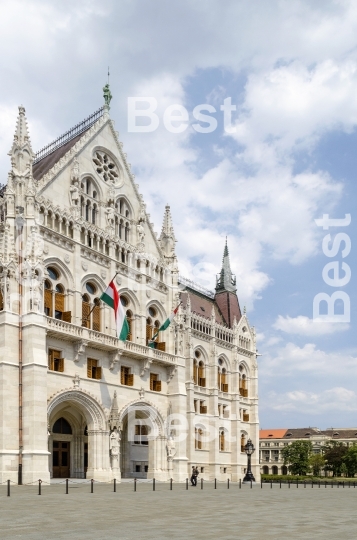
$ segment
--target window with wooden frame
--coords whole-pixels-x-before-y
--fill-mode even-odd
[[[134,376],[131,372],[131,370],[129,367],[121,366],[121,384],[124,385],[129,386],[133,386],[134,380]]]
[[[150,317],[149,316],[146,320],[146,345],[148,345],[149,340],[151,340],[153,334],[153,330],[152,321]]]
[[[219,433],[219,449],[222,453],[223,452],[227,449],[226,448],[225,432],[224,430],[220,430]]]
[[[249,415],[246,410],[243,410],[243,420],[244,422],[248,422],[249,420]]]
[[[82,326],[86,328],[90,328],[90,308],[91,310],[90,304],[90,300],[88,295],[86,294],[85,293],[82,297]]]
[[[200,401],[200,414],[207,414],[207,406],[205,405],[205,401]]]
[[[239,378],[239,392],[242,397],[248,397],[247,381],[246,376],[245,374],[241,375],[240,373]]]
[[[159,375],[157,374],[150,373],[150,390],[158,392],[161,392],[161,380],[159,380]]]
[[[133,315],[130,309],[126,311],[126,316],[129,328],[129,333],[126,339],[128,340],[126,341],[133,341]]]
[[[202,361],[200,361],[198,365],[198,385],[202,387],[204,387],[206,386],[206,382],[204,368],[204,362]]]
[[[100,325],[101,314],[100,301],[97,297],[94,301],[95,306],[94,307],[92,313],[92,329],[99,332],[101,331],[101,323]]]
[[[224,368],[222,369],[221,378],[221,388],[220,388],[222,392],[228,392],[228,385],[226,369]]]
[[[48,349],[48,369],[52,371],[63,372],[64,372],[64,358],[63,360],[61,351],[56,350],[52,349]]]
[[[227,405],[223,405],[223,418],[229,418],[229,409]]]
[[[49,280],[45,280],[44,287],[44,310],[46,315],[50,317],[52,317],[52,285],[50,281]]]
[[[87,361],[87,377],[93,379],[97,379],[97,380],[101,379],[102,375],[102,372],[101,367],[98,366],[98,360],[88,358]]]
[[[244,434],[242,434],[241,437],[241,452],[245,452],[246,439]]]

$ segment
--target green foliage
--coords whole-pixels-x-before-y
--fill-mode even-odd
[[[352,445],[354,446],[349,447],[347,452],[344,457],[344,465],[345,463],[347,469],[347,473],[349,477],[353,477],[357,472],[357,445]]]
[[[333,472],[333,476],[339,476],[341,472],[341,466],[345,459],[348,452],[347,446],[340,442],[336,441],[329,441],[324,448],[324,456],[326,463],[326,470],[329,470]]]
[[[320,472],[325,466],[325,459],[323,455],[319,454],[312,454],[309,459],[309,465],[312,469],[314,476],[319,476]]]
[[[300,476],[305,475],[309,472],[310,468],[309,462],[312,451],[312,445],[311,441],[302,441],[298,440],[293,442],[287,446],[286,445],[282,451],[282,456],[284,460],[284,465],[288,465],[288,468],[291,474]]]

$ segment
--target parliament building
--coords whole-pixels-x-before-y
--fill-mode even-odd
[[[24,107],[20,106],[10,156],[10,173],[0,192],[0,483],[9,480],[25,483],[54,478],[91,478],[102,481],[125,478],[154,478],[161,480],[183,481],[190,476],[191,466],[198,466],[201,478],[237,481],[243,478],[247,465],[244,447],[250,437],[257,451],[252,455],[252,470],[256,480],[260,480],[256,335],[238,301],[235,277],[231,270],[227,243],[223,247],[223,263],[217,272],[215,292],[208,291],[180,275],[175,248],[174,218],[168,205],[164,208],[161,234],[156,233],[109,112],[110,92],[105,86],[105,103],[99,110],[36,153],[32,149]],[[114,311],[99,299],[113,277],[126,311],[130,332],[125,343],[117,339]],[[179,309],[170,326],[160,333],[154,348],[148,346],[149,340],[180,303]]]

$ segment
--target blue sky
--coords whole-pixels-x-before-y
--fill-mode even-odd
[[[357,6],[354,1],[338,0],[324,2],[261,0],[142,1],[136,0],[105,1],[87,0],[70,1],[3,0],[0,24],[0,177],[0,182],[5,184],[9,167],[9,152],[19,104],[26,106],[33,146],[37,150],[98,108],[102,102],[102,89],[109,64],[113,97],[111,112],[157,231],[159,231],[166,202],[171,205],[178,241],[177,248],[181,272],[211,289],[220,266],[225,235],[228,235],[232,266],[237,275],[238,296],[258,334],[261,427],[313,426],[328,427],[357,426],[356,359],[355,227],[357,147]],[[323,254],[321,243],[327,232],[338,233],[344,229],[322,231],[314,222],[324,214],[339,218],[349,213],[353,221],[345,230],[352,242],[352,251],[344,260],[351,268],[351,281],[341,289],[349,295],[351,303],[351,323],[315,323],[311,320],[313,297],[320,292],[332,293],[334,289],[323,282],[322,269],[331,260],[343,261],[340,253],[332,259]],[[201,102],[216,107],[217,130],[208,134],[197,133],[191,126],[181,134],[168,133],[161,122],[166,108],[174,103],[185,107],[190,114]],[[151,96],[157,100],[160,125],[153,133],[128,133],[127,98],[134,96]],[[235,133],[224,133],[221,105],[228,96],[238,108],[232,116]]]

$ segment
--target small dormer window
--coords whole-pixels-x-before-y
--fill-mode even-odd
[[[288,437],[292,436],[292,432],[291,434],[290,432],[285,435]]]

